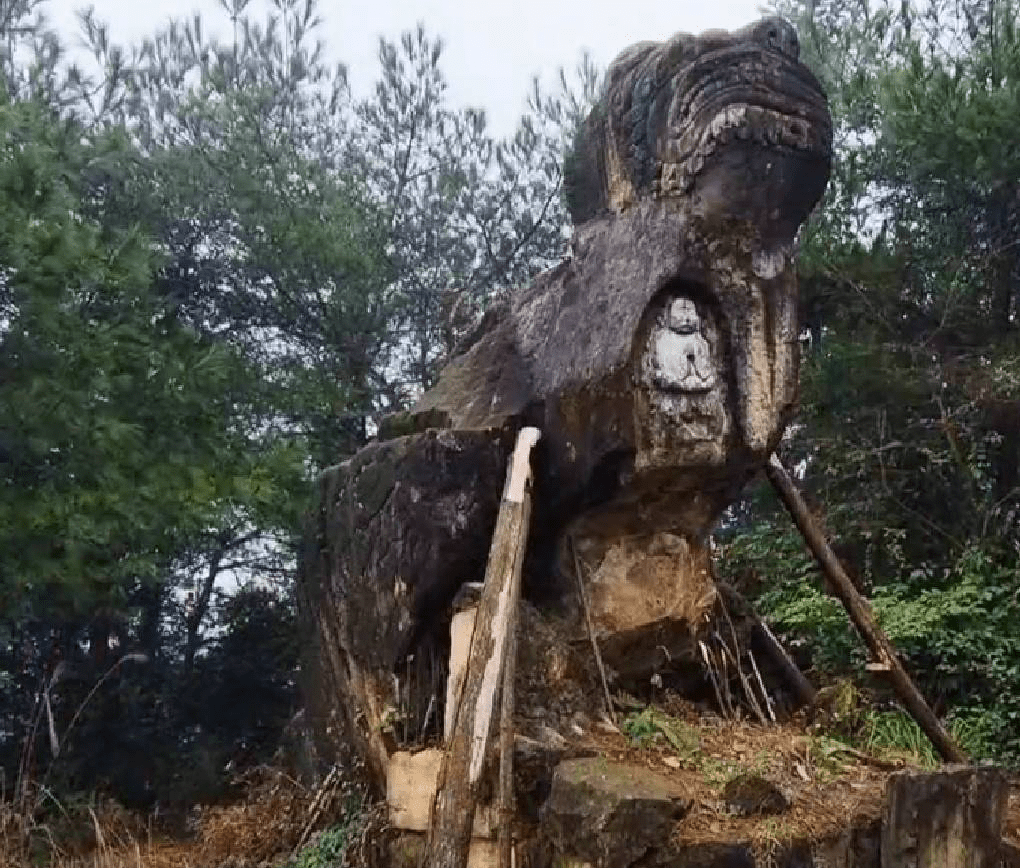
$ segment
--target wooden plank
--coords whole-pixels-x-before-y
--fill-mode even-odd
[[[831,587],[846,609],[851,620],[874,657],[874,662],[888,668],[887,674],[898,696],[945,761],[956,763],[968,763],[967,756],[952,739],[919,692],[900,661],[894,647],[877,623],[866,599],[859,593],[846,573],[789,475],[776,455],[772,455],[766,467],[766,472],[798,527],[808,546],[830,581]]]
[[[461,698],[446,756],[441,768],[423,864],[429,868],[464,868],[468,860],[472,823],[494,718],[496,700],[504,673],[504,665],[515,623],[521,568],[524,556],[530,511],[530,452],[540,436],[536,428],[525,428],[520,431],[509,465],[507,479],[492,541],[483,589],[477,613]]]

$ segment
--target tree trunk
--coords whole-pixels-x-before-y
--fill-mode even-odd
[[[205,577],[197,594],[191,601],[191,607],[186,616],[186,639],[184,653],[184,668],[185,676],[189,676],[193,670],[195,657],[199,646],[201,626],[207,612],[213,588],[220,571],[220,565],[227,551],[226,545],[220,544],[211,555]]]
[[[525,428],[520,433],[511,459],[491,547],[464,679],[464,685],[451,739],[439,776],[423,866],[430,868],[463,868],[467,863],[473,822],[498,695],[514,625],[530,514],[530,495],[527,489],[530,450],[540,435],[536,428]]]

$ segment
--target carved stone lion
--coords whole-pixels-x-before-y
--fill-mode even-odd
[[[718,517],[776,446],[797,402],[798,328],[793,258],[796,232],[823,192],[831,165],[831,123],[824,94],[814,76],[799,62],[796,32],[782,19],[768,18],[740,31],[677,35],[664,43],[642,43],[620,54],[608,71],[604,94],[579,133],[565,166],[566,193],[575,225],[570,257],[514,295],[504,318],[444,370],[437,385],[400,422],[405,435],[382,440],[324,474],[300,590],[305,616],[315,629],[323,704],[378,778],[384,774],[383,718],[396,701],[395,675],[428,635],[446,630],[449,604],[461,583],[481,578],[512,433],[525,423],[543,430],[536,466],[532,553],[524,585],[531,598],[570,596],[572,586],[557,582],[554,564],[568,533],[588,571],[596,628],[602,631],[611,667],[636,666],[640,649],[666,648],[681,634],[668,626],[690,615],[711,570],[706,539]]]

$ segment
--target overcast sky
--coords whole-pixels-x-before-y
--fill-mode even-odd
[[[347,63],[355,93],[365,93],[375,78],[378,36],[394,38],[422,21],[430,34],[443,37],[445,44],[442,64],[454,103],[485,108],[494,134],[509,134],[522,111],[532,77],[538,74],[551,84],[559,66],[573,67],[585,48],[603,67],[626,46],[641,40],[662,39],[679,30],[697,32],[712,28],[734,29],[760,17],[761,0],[673,0],[502,0],[324,0],[320,5],[324,21],[320,33],[331,59]],[[128,43],[150,34],[170,18],[200,13],[209,32],[226,32],[227,17],[215,0],[92,0],[99,18],[109,24],[114,42]],[[46,8],[51,19],[68,37],[78,37],[75,11],[89,4],[74,0],[49,0]],[[268,4],[255,0],[250,8],[259,17]]]

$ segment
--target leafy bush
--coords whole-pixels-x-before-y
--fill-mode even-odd
[[[890,581],[873,574],[867,577],[874,588],[871,598],[877,619],[901,655],[925,696],[947,719],[955,735],[973,759],[992,759],[1013,764],[1020,762],[1020,620],[1020,567],[1005,565],[995,551],[976,545],[964,549],[949,567],[905,570]],[[747,583],[747,573],[763,576],[756,588],[757,607],[790,644],[802,645],[812,666],[823,679],[845,676],[858,680],[867,655],[839,602],[823,590],[816,567],[810,562],[795,531],[766,520],[738,536],[726,546],[721,571],[726,578]],[[907,734],[901,714],[874,717],[865,740],[903,749],[924,758],[932,751],[920,732]],[[791,541],[802,547],[800,552],[790,551]],[[885,687],[875,684],[880,696]]]

